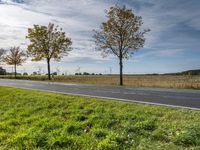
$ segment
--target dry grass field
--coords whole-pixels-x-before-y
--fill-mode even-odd
[[[126,86],[139,87],[151,87],[170,88],[179,88],[196,89],[200,89],[200,75],[125,75],[124,78],[124,85]],[[89,84],[110,85],[118,85],[119,83],[119,76],[115,75],[68,75],[64,76],[54,76],[52,80],[52,81],[70,83],[78,83]],[[46,81],[47,80],[47,76],[18,76],[17,79],[34,80],[42,81]],[[1,76],[0,78],[15,78],[13,77],[5,76]]]

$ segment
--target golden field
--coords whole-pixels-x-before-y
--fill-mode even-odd
[[[124,75],[124,84],[125,86],[138,87],[149,87],[168,88],[179,88],[196,89],[200,89],[200,75]],[[64,75],[62,76],[54,76],[51,81],[70,83],[95,84],[104,85],[118,85],[119,83],[119,76],[117,75]],[[17,79],[31,80],[46,81],[47,81],[47,76],[18,76]],[[8,78],[12,79],[15,77],[7,76],[0,76],[0,78]]]

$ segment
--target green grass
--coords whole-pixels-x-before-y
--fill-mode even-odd
[[[119,149],[145,149],[150,150],[171,149],[200,149],[200,111],[196,111],[159,106],[147,105],[99,99],[84,97],[43,92],[19,89],[15,88],[0,87],[0,149],[79,149],[83,150],[92,149],[106,150]]]

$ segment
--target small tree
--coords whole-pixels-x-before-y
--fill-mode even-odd
[[[94,37],[96,45],[98,50],[102,50],[102,52],[103,56],[107,56],[109,54],[113,54],[117,56],[119,60],[120,70],[120,85],[123,85],[123,59],[128,59],[135,51],[143,46],[145,42],[144,34],[151,30],[145,30],[141,31],[141,25],[143,24],[142,19],[140,16],[136,16],[131,9],[127,9],[124,5],[123,7],[116,6],[114,7],[110,7],[110,9],[106,12],[108,20],[107,21],[102,23],[99,31],[95,31]]]
[[[52,58],[57,61],[61,61],[59,60],[64,56],[68,54],[68,53],[71,49],[72,42],[71,39],[65,36],[65,32],[64,31],[63,33],[61,28],[59,31],[58,26],[54,28],[54,24],[50,23],[48,24],[50,25],[46,26],[34,25],[34,27],[28,29],[28,35],[27,37],[30,41],[31,42],[29,46],[28,47],[28,54],[33,57],[32,61],[39,61],[43,59],[46,59],[47,63],[48,75],[48,79],[51,80],[50,66],[50,62]]]
[[[20,65],[22,65],[23,61],[24,63],[26,59],[26,55],[22,50],[21,52],[20,47],[11,47],[9,52],[10,53],[6,55],[3,59],[4,62],[8,65],[14,65],[15,77],[15,79],[17,75],[17,71],[16,67]]]

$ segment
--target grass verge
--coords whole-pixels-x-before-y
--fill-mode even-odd
[[[153,149],[151,150],[162,149],[200,149],[200,111],[173,108],[167,107],[138,104],[100,99],[84,97],[43,92],[29,90],[25,90],[14,88],[0,87],[0,149],[82,149],[97,149],[101,150],[124,149]]]

